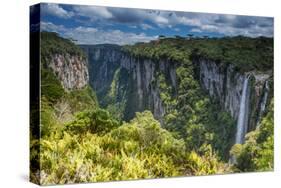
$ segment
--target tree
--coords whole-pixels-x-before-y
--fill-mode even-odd
[[[108,111],[101,109],[97,109],[93,111],[89,111],[81,112],[76,114],[75,119],[66,125],[66,130],[73,132],[76,134],[80,134],[90,132],[94,134],[104,134],[117,127],[119,124],[116,120],[111,117]]]

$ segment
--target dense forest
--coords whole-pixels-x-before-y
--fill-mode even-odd
[[[138,100],[134,90],[136,85],[133,74],[119,67],[115,67],[108,86],[101,91],[96,91],[91,82],[91,68],[89,54],[70,40],[60,37],[57,33],[41,32],[40,36],[41,42],[40,46],[41,50],[40,65],[41,70],[40,123],[40,138],[36,137],[37,125],[31,124],[31,180],[44,185],[54,184],[122,180],[148,178],[234,173],[235,172],[264,171],[273,170],[273,105],[273,39],[264,37],[254,38],[243,37],[205,38],[164,38],[149,42],[132,45],[119,46],[119,52],[140,61],[147,59],[157,62],[165,60],[175,65],[175,87],[165,72],[155,68],[155,80],[148,86],[157,88],[161,104],[165,110],[158,118],[152,110],[156,105],[144,104],[138,108],[133,108],[140,105],[138,101],[148,101],[148,94],[143,96],[143,100]],[[241,144],[235,144],[235,140],[237,120],[226,109],[222,107],[219,99],[211,96],[201,85],[196,64],[199,57],[211,60],[217,63],[221,69],[231,64],[239,74],[253,72],[270,74],[269,83],[270,90],[264,112],[259,118],[255,113],[251,119],[258,119],[256,125],[249,128],[245,137],[245,142]],[[83,86],[74,79],[79,80],[83,79]]]

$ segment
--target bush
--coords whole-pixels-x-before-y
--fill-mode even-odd
[[[88,132],[90,132],[94,134],[104,134],[117,127],[119,124],[116,120],[112,119],[108,111],[101,109],[97,109],[93,111],[87,111],[78,113],[75,115],[75,119],[66,125],[66,130],[73,132],[76,134],[80,134]]]
[[[73,113],[88,110],[93,110],[99,107],[98,101],[95,93],[90,86],[88,86],[84,88],[79,90],[74,90],[68,93],[65,93],[64,98],[69,104]]]
[[[155,120],[150,112],[138,113],[136,118],[130,122],[114,128],[110,127],[110,131],[92,132],[91,126],[97,124],[93,122],[97,120],[92,116],[108,117],[104,110],[99,112],[86,112],[78,114],[73,122],[65,128],[71,132],[58,129],[54,131],[47,137],[42,138],[39,142],[41,150],[40,156],[40,160],[33,159],[39,162],[41,168],[40,179],[34,172],[32,178],[38,178],[41,184],[47,185],[52,184],[75,183],[80,182],[103,181],[148,178],[169,177],[173,176],[184,175],[186,171],[183,167],[185,162],[185,148],[183,140],[177,140],[167,131],[161,128],[159,122]]]
[[[53,103],[57,102],[64,94],[65,93],[63,88],[61,84],[52,71],[48,69],[43,68],[42,70],[41,68],[41,96],[47,97],[46,98],[47,100]]]

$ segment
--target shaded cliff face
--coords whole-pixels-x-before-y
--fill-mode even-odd
[[[246,110],[243,112],[247,118],[247,131],[253,130],[256,126],[258,122],[264,114],[266,110],[266,106],[268,105],[272,90],[268,85],[270,81],[272,73],[268,72],[264,73],[252,72],[241,73],[235,69],[234,65],[223,65],[220,63],[203,58],[197,58],[193,61],[196,67],[198,79],[200,80],[200,84],[208,93],[212,97],[219,101],[219,102],[224,109],[228,111],[235,120],[238,120],[239,116],[244,83],[247,78],[249,79],[246,95],[247,100],[246,101]]]
[[[141,111],[147,109],[152,111],[156,119],[161,121],[165,113],[165,109],[162,101],[160,95],[161,91],[160,90],[160,84],[159,76],[164,75],[164,80],[170,84],[175,91],[176,85],[176,67],[174,63],[167,60],[154,61],[150,59],[145,59],[132,57],[125,53],[122,57],[120,66],[128,72],[131,85],[134,89],[129,94],[132,100],[136,100],[135,105],[136,109],[131,111]],[[130,103],[127,104],[130,105]]]
[[[135,112],[147,110],[151,110],[153,113],[155,118],[161,121],[165,112],[163,104],[160,97],[159,82],[158,78],[160,74],[166,75],[166,79],[174,89],[176,86],[176,77],[175,64],[167,61],[155,61],[148,59],[136,58],[120,50],[120,47],[112,45],[105,45],[85,46],[81,46],[87,55],[89,63],[90,80],[90,84],[96,92],[101,106],[107,107],[108,103],[116,103],[119,109],[124,114],[123,119],[125,120],[129,120],[134,117]]]
[[[59,54],[55,54],[48,58],[48,65],[47,65],[54,73],[58,79],[61,83],[63,87],[66,91],[71,90],[84,88],[88,83],[89,79],[89,75],[86,61],[83,57],[76,55],[64,54],[66,55]]]
[[[120,47],[116,45],[81,45],[80,47],[83,49],[87,56],[89,64],[88,67],[90,75],[89,81],[94,90],[100,95],[105,95],[106,93],[110,88],[114,75],[115,72],[120,65],[120,61],[122,56],[120,49]]]

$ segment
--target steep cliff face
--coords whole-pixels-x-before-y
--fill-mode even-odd
[[[114,103],[119,104],[117,111],[122,111],[125,120],[129,120],[133,117],[135,112],[147,109],[152,111],[155,118],[161,121],[166,112],[165,106],[161,98],[160,75],[164,76],[165,81],[174,92],[174,98],[177,94],[177,77],[176,70],[180,63],[176,63],[169,60],[157,60],[133,56],[127,52],[122,51],[121,47],[109,45],[97,45],[93,46],[81,46],[88,56],[90,75],[90,83],[96,91],[101,105],[105,107],[109,103]],[[246,113],[243,117],[247,125],[243,134],[254,129],[264,113],[270,97],[271,90],[268,84],[270,81],[271,72],[261,73],[253,72],[241,73],[231,64],[227,65],[199,57],[192,59],[196,77],[201,86],[208,94],[212,98],[219,101],[222,108],[230,113],[233,118],[238,121],[240,114]],[[243,88],[247,89],[245,92],[245,108],[240,109],[243,92]],[[245,79],[249,79],[246,87],[244,87]]]
[[[122,56],[120,67],[128,72],[130,76],[131,82],[133,86],[136,90],[136,92],[133,92],[134,97],[133,98],[137,99],[136,104],[136,111],[141,111],[145,109],[148,109],[152,111],[156,119],[162,120],[163,116],[165,113],[165,109],[160,96],[160,82],[158,78],[161,74],[166,76],[164,77],[175,90],[176,86],[176,73],[175,64],[166,60],[154,61],[150,59],[145,59],[132,57],[126,54]]]
[[[271,90],[269,87],[270,78],[272,74],[269,72],[265,73],[251,72],[241,73],[235,69],[234,65],[223,65],[220,63],[202,58],[197,58],[194,62],[195,66],[197,66],[197,74],[199,78],[201,86],[207,91],[210,96],[218,100],[221,105],[225,110],[229,111],[231,115],[235,120],[239,120],[239,113],[245,113],[246,118],[247,131],[254,129],[257,123],[261,117],[264,113],[268,104],[269,99]],[[246,87],[245,100],[246,103],[245,110],[241,112],[240,108],[243,95],[243,88]],[[248,86],[244,87],[246,78],[250,80],[247,82]]]
[[[134,57],[120,50],[120,47],[111,45],[96,45],[94,46],[81,46],[88,56],[90,75],[90,83],[91,85],[97,93],[97,97],[99,98],[100,104],[105,106],[110,101],[116,103],[123,103],[122,108],[118,110],[123,111],[125,120],[128,120],[134,117],[136,111],[151,110],[156,118],[161,121],[162,117],[166,113],[160,97],[159,84],[159,80],[156,78],[161,74],[166,75],[168,81],[175,89],[176,85],[176,77],[175,64],[167,61],[154,61],[150,59],[146,59]]]
[[[120,49],[120,47],[116,45],[81,45],[80,47],[83,49],[87,56],[89,64],[88,67],[90,75],[90,79],[89,80],[91,85],[96,92],[101,95],[105,95],[106,93],[110,88],[114,75],[115,72],[120,65],[120,61],[122,56]]]
[[[40,56],[41,64],[41,70],[45,71],[49,71],[53,72],[56,78],[61,84],[64,90],[67,91],[78,90],[84,88],[88,83],[89,79],[89,75],[87,63],[87,58],[86,60],[85,55],[81,49],[70,40],[63,38],[56,33],[50,32],[40,32],[40,48],[41,52]],[[47,78],[41,78],[44,79],[49,79]]]
[[[83,57],[76,55],[64,54],[66,55],[59,54],[55,54],[48,58],[48,62],[47,66],[52,70],[57,77],[58,79],[61,83],[64,89],[68,91],[68,90],[81,89],[85,87],[88,83],[89,79],[89,75],[86,61]]]

